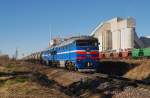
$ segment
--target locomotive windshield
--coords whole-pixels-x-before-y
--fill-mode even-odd
[[[76,43],[77,46],[98,46],[98,41],[96,40],[77,40]]]

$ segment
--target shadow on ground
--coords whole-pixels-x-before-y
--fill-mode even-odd
[[[65,94],[71,97],[72,98],[91,98],[91,96],[96,95],[100,96],[97,98],[112,98],[113,95],[122,91],[124,91],[122,90],[128,86],[132,86],[131,85],[133,86],[133,84],[128,84],[122,81],[115,81],[111,79],[107,78],[103,78],[97,77],[90,79],[92,78],[83,78],[79,81],[75,82],[70,85],[66,87],[62,86],[62,85],[57,83],[56,81],[50,80],[49,81],[48,77],[39,73],[36,73],[36,80],[38,80],[38,84],[39,83],[43,86],[49,87],[50,88],[54,86],[57,86],[58,89]],[[136,88],[136,85],[135,86]]]
[[[99,63],[98,70],[97,71],[101,73],[112,75],[115,75],[122,76],[130,70],[133,69],[133,68],[139,66],[133,63],[131,63],[131,64],[126,62],[120,61],[102,61]]]

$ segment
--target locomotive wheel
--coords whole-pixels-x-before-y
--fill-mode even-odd
[[[74,65],[71,61],[67,61],[65,65],[68,70],[75,70],[75,66]]]
[[[49,66],[49,61],[46,61],[46,65]]]
[[[54,67],[59,67],[59,62],[57,60],[54,65]]]
[[[75,67],[75,71],[78,71],[78,69],[79,68]]]
[[[44,62],[42,59],[41,64],[45,65],[46,64],[45,61]]]
[[[75,67],[73,63],[71,61],[70,66],[70,70],[75,70]]]
[[[49,62],[49,66],[52,66],[52,62],[50,60]]]

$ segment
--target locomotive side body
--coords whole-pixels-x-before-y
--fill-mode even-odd
[[[60,44],[50,48],[42,53],[42,58],[44,62],[47,62],[47,64],[51,65],[55,64],[60,67],[64,67],[71,70],[86,71],[95,71],[98,65],[99,59],[98,41],[97,39],[92,37],[87,37],[88,36],[84,37],[76,37],[72,38],[67,41],[64,41],[64,42]]]

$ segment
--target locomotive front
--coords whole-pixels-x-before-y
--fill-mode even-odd
[[[99,60],[99,55],[98,40],[96,38],[90,37],[91,38],[80,39],[76,40],[76,51],[77,49],[76,54],[76,66],[78,69],[78,71],[96,71],[97,66],[98,68]]]

